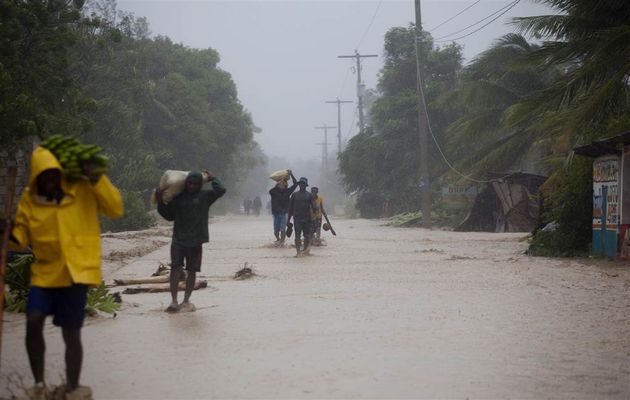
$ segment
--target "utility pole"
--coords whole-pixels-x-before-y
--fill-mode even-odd
[[[338,131],[338,149],[337,156],[338,154],[338,157],[342,150],[341,137],[341,126],[340,111],[340,107],[341,103],[352,103],[352,101],[347,101],[341,100],[340,101],[338,97],[335,101],[326,101],[326,103],[336,103],[337,105],[338,123],[337,127]]]
[[[424,95],[424,81],[422,65],[422,33],[421,10],[420,0],[415,0],[415,41],[417,82],[418,110],[419,136],[420,142],[420,179],[421,201],[421,209],[423,217],[422,225],[428,229],[431,225],[431,204],[430,181],[428,166],[428,139],[429,133],[428,120]]]
[[[325,162],[327,155],[327,148],[332,144],[323,142],[319,142],[314,144],[322,147],[322,174],[324,173],[324,168]],[[322,175],[322,181],[324,180],[324,175]]]
[[[323,174],[327,176],[328,170],[328,133],[327,135],[328,129],[333,129],[337,127],[333,126],[329,126],[325,124],[323,126],[315,127],[315,129],[322,130],[324,130],[323,159]]]
[[[375,54],[367,55],[362,55],[357,52],[359,51],[355,49],[355,55],[346,55],[338,56],[338,58],[356,58],[357,82],[357,94],[358,100],[359,122],[359,130],[363,132],[364,126],[363,99],[363,95],[365,90],[365,86],[361,80],[361,63],[360,59],[363,58],[375,57],[379,56]]]

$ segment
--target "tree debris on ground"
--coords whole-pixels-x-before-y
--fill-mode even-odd
[[[121,293],[126,294],[152,293],[170,292],[170,287],[169,283],[164,285],[140,286],[132,288],[127,288]],[[194,285],[193,290],[197,290],[209,287],[207,281],[203,280],[196,280]],[[186,282],[180,282],[178,286],[178,290],[181,291],[185,290]]]
[[[243,280],[251,278],[257,274],[253,271],[253,264],[250,268],[248,262],[245,262],[243,268],[242,268],[235,273],[233,279],[236,280]]]

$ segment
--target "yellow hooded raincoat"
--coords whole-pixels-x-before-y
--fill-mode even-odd
[[[48,169],[61,169],[61,165],[50,151],[39,146],[33,151],[29,184],[22,194],[18,207],[13,234],[14,238],[19,242],[18,249],[23,249],[30,245],[36,259],[31,268],[31,285],[42,287],[68,287],[74,283],[96,285],[102,282],[100,266],[101,256],[99,212],[110,218],[120,218],[123,214],[123,202],[119,192],[106,176],[102,176],[95,185],[85,180],[71,183],[62,178],[62,188],[65,194],[60,204],[47,202],[36,194],[36,176]]]

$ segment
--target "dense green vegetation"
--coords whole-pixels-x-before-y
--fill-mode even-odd
[[[590,244],[591,186],[590,161],[570,158],[571,148],[594,139],[613,136],[630,129],[629,92],[630,62],[630,3],[621,0],[601,2],[582,0],[539,0],[558,12],[551,15],[514,19],[515,32],[498,39],[494,44],[464,68],[459,63],[457,47],[435,48],[428,33],[424,33],[427,97],[431,127],[447,158],[458,171],[446,167],[432,143],[430,148],[434,193],[447,181],[466,182],[469,178],[483,179],[491,172],[518,170],[543,174],[550,177],[544,186],[545,202],[542,223],[558,222],[557,231],[537,233],[532,248],[536,253],[570,255],[585,252]],[[412,188],[417,178],[417,120],[415,92],[415,70],[407,64],[413,63],[413,37],[410,29],[392,28],[385,37],[386,63],[381,72],[379,97],[371,111],[371,125],[354,138],[341,156],[340,168],[347,189],[358,194],[357,205],[363,216],[381,216],[386,203],[392,212],[412,212],[419,209],[419,196]],[[529,43],[527,36],[536,39]]]
[[[357,193],[357,206],[363,217],[373,217],[381,215],[385,203],[392,213],[413,210],[419,202],[420,192],[418,188],[419,166],[418,148],[419,144],[416,86],[416,63],[414,41],[414,26],[404,28],[393,28],[385,36],[384,56],[385,62],[379,78],[378,97],[370,109],[370,126],[350,140],[346,149],[340,156],[340,166],[346,190]],[[457,82],[457,73],[461,68],[462,56],[460,47],[452,45],[441,48],[433,46],[432,39],[427,33],[423,38],[424,59],[428,60],[424,67],[427,84],[426,92],[433,132],[439,138],[443,138],[444,130],[452,120],[452,116],[431,105],[439,96],[454,88]],[[440,161],[438,152],[432,146],[430,163],[433,176],[445,172],[444,165]]]
[[[218,175],[236,180],[240,176],[235,173],[261,162],[253,136],[254,127],[250,116],[239,102],[235,85],[229,74],[218,67],[219,55],[214,49],[191,49],[163,37],[150,38],[147,20],[117,10],[115,0],[94,0],[84,4],[80,1],[43,0],[23,1],[13,0],[1,3],[0,50],[0,137],[3,143],[18,143],[20,138],[34,135],[43,138],[56,133],[76,135],[84,142],[101,146],[109,157],[109,174],[126,198],[128,215],[125,220],[108,224],[107,228],[115,230],[145,227],[151,222],[138,199],[139,195],[146,200],[165,169],[210,169]]]

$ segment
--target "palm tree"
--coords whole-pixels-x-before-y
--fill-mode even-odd
[[[452,92],[437,101],[442,108],[451,108],[461,116],[447,129],[449,155],[455,159],[457,167],[468,174],[478,177],[489,171],[503,171],[514,168],[533,170],[535,166],[533,160],[541,157],[537,150],[541,134],[537,124],[530,118],[523,118],[514,124],[510,119],[516,107],[534,93],[545,88],[557,78],[557,71],[553,68],[544,69],[531,65],[523,65],[522,61],[539,48],[535,45],[531,44],[522,36],[517,34],[508,34],[497,40],[492,47],[481,54],[466,68],[462,76],[460,85]]]
[[[610,135],[600,129],[612,120],[628,114],[630,69],[630,2],[623,0],[591,1],[586,0],[539,0],[558,10],[560,14],[518,18],[513,22],[525,34],[530,34],[543,40],[539,48],[530,54],[530,62],[543,67],[562,67],[565,73],[550,86],[542,90],[522,105],[521,109],[528,111],[520,115],[556,113],[554,125],[573,128],[578,133],[574,141],[594,136]]]

